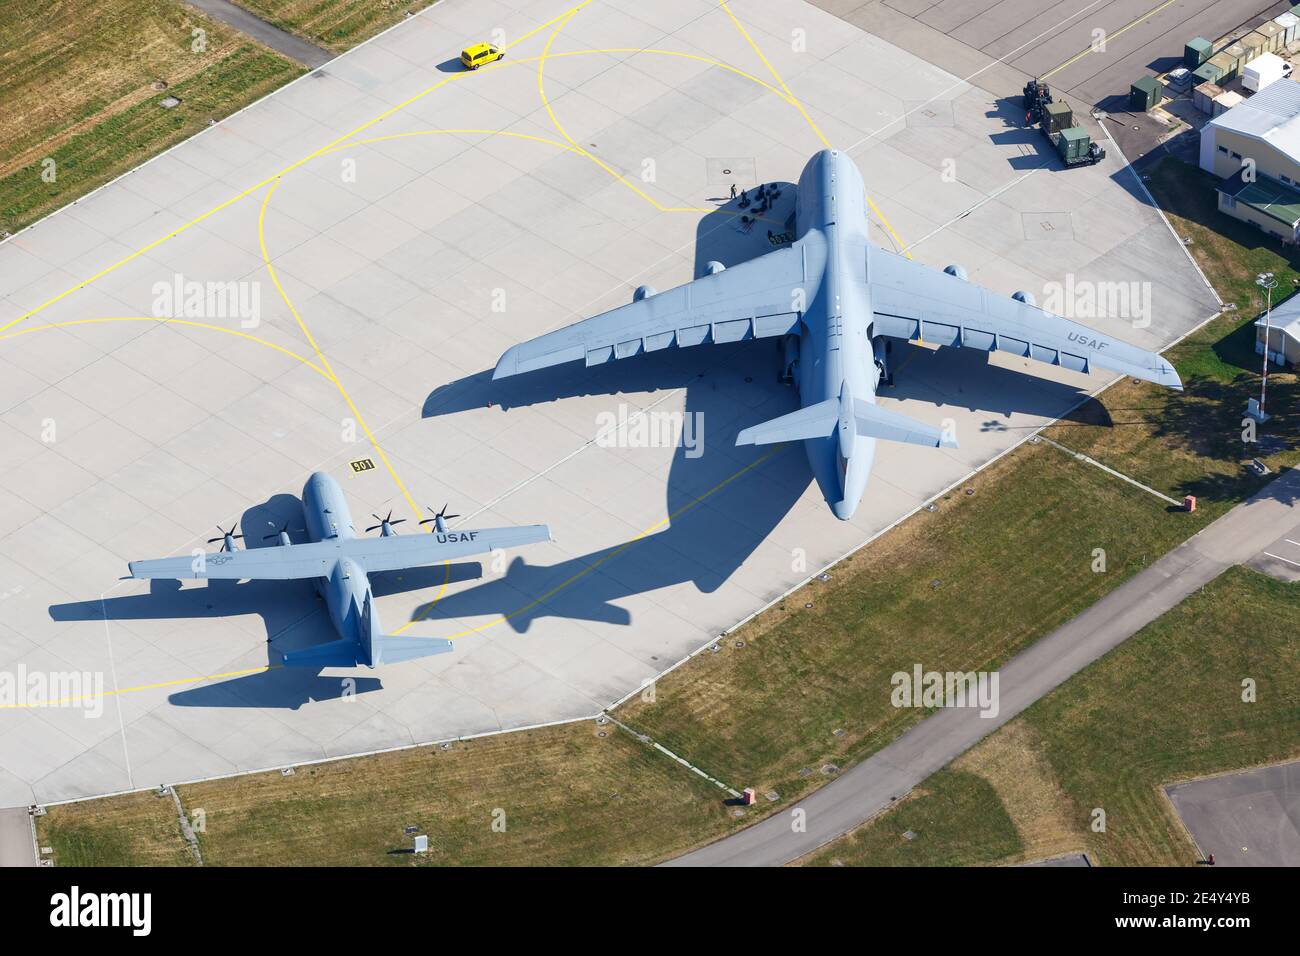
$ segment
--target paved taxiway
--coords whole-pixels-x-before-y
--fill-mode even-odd
[[[887,405],[934,425],[952,417],[961,449],[882,448],[864,504],[851,523],[835,521],[815,493],[801,450],[734,448],[737,430],[793,409],[796,396],[776,383],[777,352],[760,344],[663,354],[607,370],[559,370],[492,386],[489,371],[506,346],[623,302],[640,283],[666,288],[690,280],[710,258],[735,263],[771,248],[763,226],[744,232],[726,198],[731,183],[788,182],[826,142],[851,152],[879,209],[874,236],[936,266],[959,261],[976,281],[1003,293],[1065,281],[1133,282],[1150,292],[1150,324],[1087,318],[1145,348],[1159,348],[1209,316],[1214,302],[1163,223],[1113,157],[1093,168],[1061,171],[1038,133],[1021,130],[991,72],[971,81],[797,0],[744,0],[724,9],[712,0],[490,2],[445,0],[0,245],[0,579],[0,668],[103,679],[102,712],[28,707],[0,711],[0,805],[26,805],[592,715],[1063,412],[1100,381],[1002,356],[905,348]],[[495,562],[393,576],[377,601],[389,629],[456,640],[456,653],[375,671],[307,673],[268,666],[284,651],[327,639],[332,632],[309,586],[266,583],[174,587],[119,581],[130,559],[185,553],[237,519],[251,542],[296,516],[301,483],[317,467],[340,478],[355,516],[451,504],[460,526],[549,522],[557,541]],[[260,314],[180,315],[158,322],[160,290],[180,279],[256,288]],[[621,417],[703,421],[701,456],[601,424]],[[467,75],[454,60],[464,42],[505,30],[507,60]]]

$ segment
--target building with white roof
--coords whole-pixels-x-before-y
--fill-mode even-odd
[[[1265,346],[1265,337],[1267,328],[1267,345],[1270,361],[1279,365],[1288,364],[1294,367],[1300,364],[1300,293],[1277,305],[1267,318],[1262,315],[1256,320],[1256,352],[1261,355]]]
[[[1300,82],[1288,78],[1277,81],[1255,95],[1210,120],[1201,130],[1200,167],[1223,179],[1218,188],[1218,207],[1225,213],[1252,224],[1286,242],[1300,241]]]

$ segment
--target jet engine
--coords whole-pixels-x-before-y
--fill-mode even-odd
[[[967,271],[963,266],[954,263],[946,266],[943,271],[947,274],[964,281],[968,281],[968,275]]]

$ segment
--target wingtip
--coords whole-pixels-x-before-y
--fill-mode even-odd
[[[512,376],[518,373],[518,363],[516,357],[517,346],[512,346],[503,353],[494,367],[492,377],[493,381]]]

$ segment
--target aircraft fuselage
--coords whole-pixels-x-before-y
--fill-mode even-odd
[[[866,278],[868,234],[863,181],[853,161],[837,151],[823,150],[813,156],[801,173],[797,189],[795,216],[796,242],[804,245],[810,273],[818,263],[822,266],[821,281],[809,295],[800,329],[798,384],[801,402],[805,406],[832,399],[840,403],[841,415],[836,430],[830,436],[803,441],[814,478],[835,515],[844,521],[852,517],[865,491],[875,453],[876,439],[858,435],[852,417],[853,398],[874,403],[879,377],[873,350],[871,300]]]
[[[328,577],[317,579],[316,586],[326,603],[332,624],[340,637],[357,640],[361,662],[373,667],[373,636],[382,632],[373,611],[366,615],[365,609],[374,605],[368,574],[352,560],[342,556],[334,565]],[[303,489],[302,499],[306,529],[311,541],[356,537],[349,510],[341,488],[331,476],[317,471],[310,476]]]

